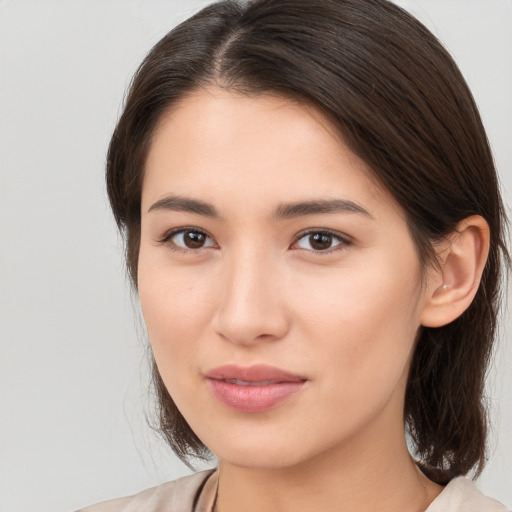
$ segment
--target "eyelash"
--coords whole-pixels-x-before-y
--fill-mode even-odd
[[[201,234],[211,239],[211,237],[204,231],[198,228],[188,227],[184,227],[171,230],[164,235],[158,242],[164,244],[168,245],[169,249],[173,251],[187,254],[201,251],[204,248],[194,249],[185,249],[174,244],[171,239],[177,235],[188,232],[192,232]]]
[[[351,245],[352,241],[348,237],[341,234],[337,232],[327,229],[310,229],[305,231],[298,234],[293,243],[293,245],[297,244],[300,240],[304,238],[313,234],[317,234],[328,235],[332,237],[338,244],[331,248],[326,250],[311,250],[309,251],[319,255],[328,255],[345,249]]]
[[[351,240],[337,232],[327,229],[309,229],[309,230],[299,233],[296,237],[292,245],[296,245],[301,239],[313,234],[322,234],[331,236],[340,243],[330,249],[317,251],[313,250],[303,249],[318,255],[326,255],[343,250],[352,244]],[[199,233],[212,240],[214,240],[206,232],[198,228],[190,227],[184,227],[180,228],[174,229],[166,233],[158,242],[162,244],[167,244],[171,251],[187,254],[200,252],[203,248],[203,247],[196,249],[185,249],[172,242],[172,238],[180,234],[188,232]]]

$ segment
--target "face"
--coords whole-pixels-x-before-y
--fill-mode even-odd
[[[403,435],[403,400],[408,368],[424,302],[421,267],[403,213],[391,196],[371,178],[363,162],[349,151],[326,120],[316,109],[271,96],[249,97],[213,88],[193,93],[163,117],[155,133],[146,164],[142,198],[142,220],[138,278],[141,306],[159,371],[173,400],[197,436],[221,459],[242,466],[263,467],[292,466],[334,450],[343,450],[359,439],[370,444],[375,437]]]

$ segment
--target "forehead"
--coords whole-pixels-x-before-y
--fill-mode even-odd
[[[195,90],[163,115],[154,133],[146,163],[143,190],[143,206],[169,193],[191,196],[198,195],[212,203],[221,199],[224,191],[234,200],[250,190],[251,200],[257,198],[264,203],[300,200],[306,195],[323,196],[341,195],[348,199],[352,196],[373,204],[373,209],[383,202],[400,211],[390,194],[377,182],[367,165],[348,148],[339,132],[321,111],[312,105],[277,96],[267,95],[250,96],[215,88]]]

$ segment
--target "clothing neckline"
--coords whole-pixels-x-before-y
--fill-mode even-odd
[[[218,492],[219,473],[218,468],[210,470],[210,471],[199,490],[195,504],[193,508],[193,512],[213,512]],[[437,497],[431,503],[424,512],[437,512],[444,503],[450,496],[454,488],[460,487],[470,494],[481,493],[476,487],[474,483],[463,476],[459,476],[454,478],[447,483]]]

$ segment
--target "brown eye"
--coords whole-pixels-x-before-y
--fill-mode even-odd
[[[309,235],[309,242],[312,248],[316,250],[322,250],[329,249],[332,243],[333,236],[329,234],[319,233]]]
[[[214,244],[210,237],[205,233],[201,231],[190,229],[182,229],[172,233],[163,240],[167,243],[169,243],[170,247],[179,250],[196,250],[214,246]]]
[[[198,232],[188,231],[183,234],[183,241],[185,245],[189,248],[194,249],[200,248],[204,245],[206,238],[205,234]]]
[[[326,231],[314,231],[307,233],[300,237],[297,243],[297,247],[315,252],[332,252],[331,249],[337,250],[349,245],[349,242],[345,240],[339,235]]]

